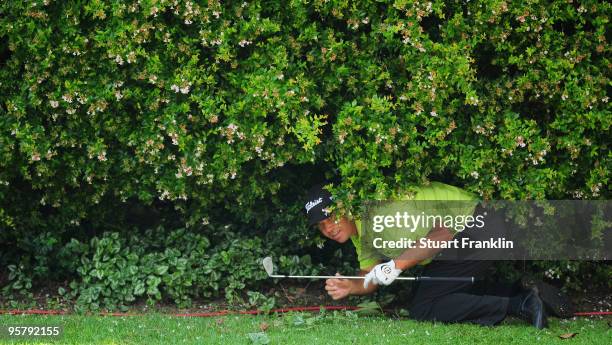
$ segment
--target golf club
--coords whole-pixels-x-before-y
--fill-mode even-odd
[[[365,279],[365,276],[345,276],[315,275],[283,275],[273,274],[274,270],[274,265],[271,257],[268,256],[263,259],[262,263],[266,272],[270,278],[286,278],[309,279],[330,279],[334,278],[339,279]],[[411,277],[401,277],[401,276],[395,279],[399,280],[420,281],[442,281],[465,282],[474,283],[475,279],[474,277],[427,277],[423,276]]]

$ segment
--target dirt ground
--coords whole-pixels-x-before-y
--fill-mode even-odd
[[[312,282],[297,285],[283,282],[279,283],[265,291],[261,291],[266,297],[275,297],[275,304],[274,308],[327,305],[332,306],[356,306],[365,299],[351,296],[348,300],[334,301],[325,293],[323,282]],[[223,310],[256,310],[257,306],[249,305],[246,294],[243,299],[245,303],[238,303],[230,305],[222,298],[214,300],[194,300],[191,308],[179,308],[170,301],[157,302],[154,306],[148,306],[145,300],[141,300],[129,306],[127,313],[135,313],[156,312],[173,314],[178,313],[199,313]],[[612,311],[612,293],[608,291],[592,291],[588,293],[574,294],[569,294],[577,307],[577,312]],[[61,310],[69,313],[73,311],[71,303],[65,303],[57,294],[57,288],[64,284],[51,284],[51,285],[35,293],[36,307],[22,305],[18,309]],[[381,298],[388,301],[381,303],[385,312],[394,315],[400,315],[405,305],[397,305],[390,295]],[[14,309],[0,298],[0,309]],[[118,309],[113,312],[120,312]]]

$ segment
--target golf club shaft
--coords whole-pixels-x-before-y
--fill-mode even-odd
[[[416,277],[399,277],[395,280],[425,281],[437,281],[460,282],[465,282],[474,283],[475,279],[474,277],[435,277],[420,276]],[[326,276],[294,275],[270,275],[270,277],[275,278],[286,278],[309,279],[365,279],[365,276]]]

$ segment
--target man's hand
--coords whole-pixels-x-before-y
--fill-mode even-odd
[[[364,283],[363,287],[367,289],[368,285],[371,283],[378,285],[388,285],[392,283],[399,275],[402,271],[395,267],[395,262],[392,260],[388,262],[376,265],[365,277]]]
[[[351,288],[351,283],[349,279],[337,279],[327,279],[325,288],[330,296],[335,300],[341,299],[346,297],[350,294]],[[340,273],[336,273],[337,276],[340,276]]]

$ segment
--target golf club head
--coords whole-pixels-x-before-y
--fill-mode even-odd
[[[271,257],[265,257],[262,261],[262,263],[264,267],[265,270],[269,276],[272,276],[274,269],[274,267],[273,262]]]

